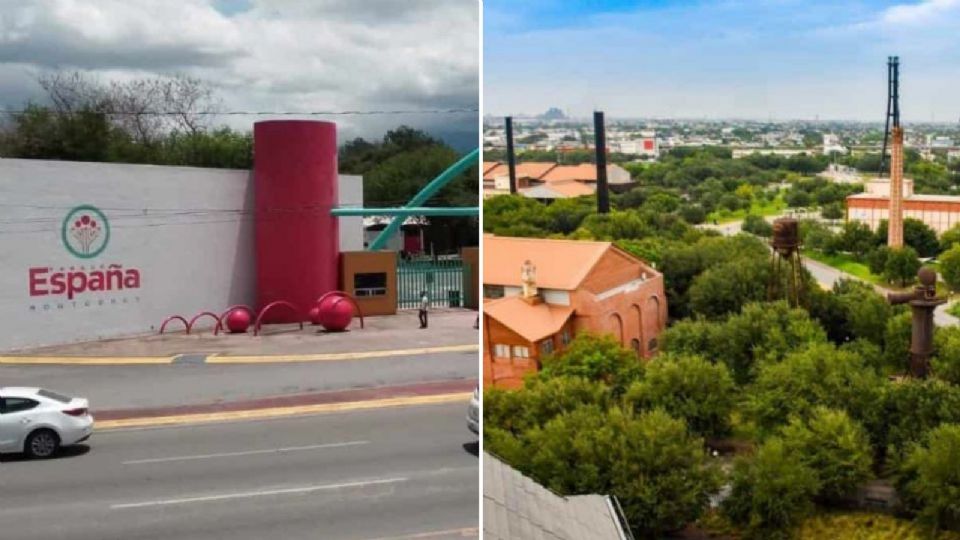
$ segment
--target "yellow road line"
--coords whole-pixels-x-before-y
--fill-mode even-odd
[[[207,355],[206,363],[211,364],[279,363],[331,361],[346,360],[356,360],[397,356],[409,356],[423,354],[432,354],[450,352],[473,352],[479,350],[479,345],[475,344],[459,345],[406,349],[333,353],[326,353],[295,355],[228,356],[214,355]]]
[[[0,356],[0,364],[45,365],[55,364],[66,365],[138,365],[161,364],[171,364],[176,356],[154,357],[85,357],[63,356]]]
[[[473,394],[467,392],[421,396],[413,396],[349,402],[280,407],[210,413],[199,413],[169,416],[97,421],[94,428],[98,431],[126,428],[171,426],[242,420],[255,420],[314,414],[331,413],[370,409],[446,403],[460,401],[466,403]]]

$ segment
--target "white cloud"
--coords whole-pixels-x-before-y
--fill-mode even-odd
[[[477,0],[257,0],[233,4],[226,14],[216,9],[220,0],[0,0],[0,71],[30,78],[48,69],[82,69],[107,79],[176,72],[183,72],[209,80],[220,89],[227,109],[308,110],[477,107],[478,99],[478,9]],[[9,96],[4,87],[16,88],[22,96],[23,80],[0,82],[0,95]],[[398,119],[369,119],[355,124],[379,122],[394,126]]]

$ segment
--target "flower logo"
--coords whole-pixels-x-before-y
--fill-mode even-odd
[[[98,255],[105,249],[109,239],[110,230],[107,218],[99,209],[91,205],[82,205],[72,209],[66,216],[62,225],[61,235],[64,245],[68,251],[78,258],[92,258]]]

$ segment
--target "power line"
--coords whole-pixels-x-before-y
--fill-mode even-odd
[[[431,109],[364,110],[324,111],[166,111],[125,111],[111,110],[71,111],[66,114],[85,112],[97,114],[124,116],[361,116],[384,115],[430,115],[470,113],[479,112],[479,108],[475,107],[465,108]],[[12,115],[20,115],[27,114],[33,111],[21,109],[4,109],[0,112]]]

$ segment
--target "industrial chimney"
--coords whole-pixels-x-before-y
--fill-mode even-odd
[[[887,245],[891,248],[902,248],[904,243],[903,236],[903,216],[902,212],[903,190],[903,130],[900,126],[892,127],[892,139],[890,173],[890,198]]]
[[[595,139],[597,178],[597,189],[596,193],[598,213],[603,214],[609,213],[609,198],[607,176],[605,130],[604,113],[600,111],[594,111],[594,117]]]
[[[516,166],[515,161],[513,130],[513,123],[511,115],[504,118],[505,120],[507,154],[509,181],[509,189],[511,194],[517,194]]]

